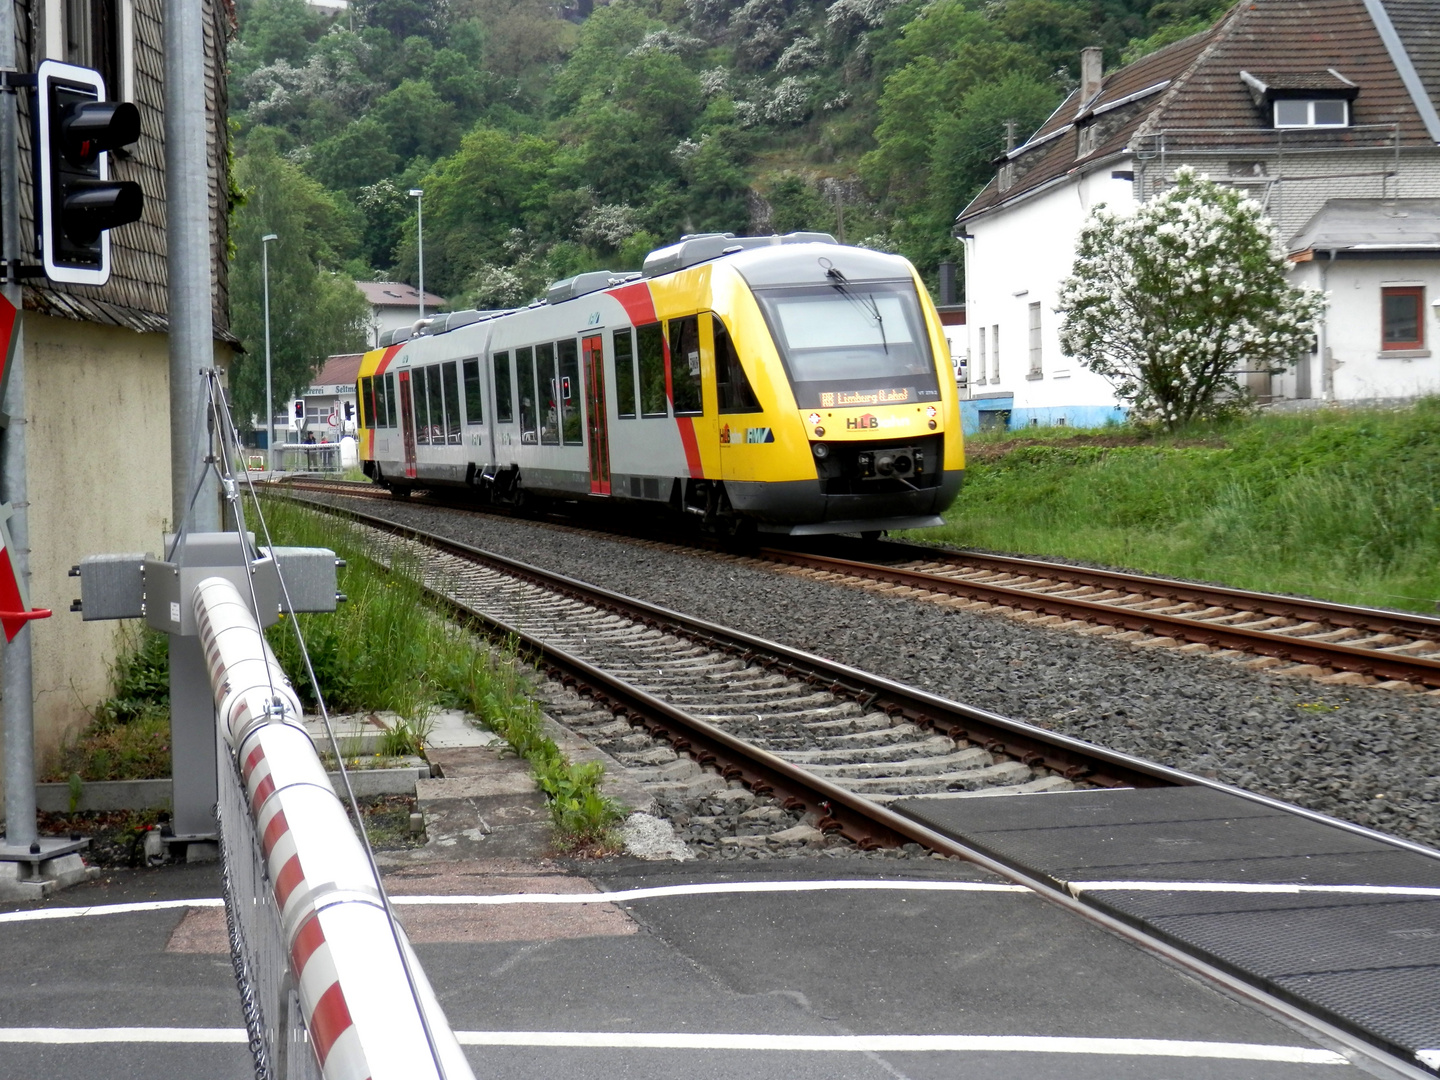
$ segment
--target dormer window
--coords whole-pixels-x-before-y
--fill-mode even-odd
[[[1358,85],[1331,67],[1323,71],[1254,74],[1243,70],[1238,73],[1262,115],[1274,129],[1321,129],[1350,127],[1351,121],[1351,104],[1359,93]]]
[[[1295,98],[1278,98],[1273,101],[1273,127],[1278,128],[1320,128],[1349,126],[1349,102],[1342,98],[1323,98],[1317,99]]]

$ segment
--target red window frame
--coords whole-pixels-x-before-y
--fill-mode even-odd
[[[1397,286],[1382,288],[1381,335],[1382,339],[1381,344],[1382,351],[1402,351],[1419,350],[1424,348],[1425,329],[1425,286]],[[1388,340],[1386,313],[1386,306],[1390,298],[1410,297],[1413,301],[1415,314],[1416,337],[1412,340]]]

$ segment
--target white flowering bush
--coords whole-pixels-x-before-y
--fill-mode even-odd
[[[794,124],[802,122],[810,115],[810,98],[807,80],[790,75],[776,85],[769,100],[764,107],[764,117],[773,123],[782,124]]]
[[[577,229],[577,235],[584,243],[611,251],[616,250],[639,229],[639,218],[635,209],[623,204],[605,204],[593,208],[584,215]]]
[[[1308,349],[1325,301],[1319,292],[1290,286],[1277,231],[1257,203],[1184,167],[1177,172],[1175,187],[1124,216],[1098,205],[1082,229],[1071,276],[1062,283],[1057,310],[1061,313],[1060,348],[1112,382],[1138,418],[1157,421],[1169,429],[1224,412],[1245,398],[1238,376],[1245,371],[1281,372]]]
[[[814,37],[802,36],[790,44],[781,55],[775,66],[776,73],[789,74],[818,66],[824,59],[824,51],[821,42]]]

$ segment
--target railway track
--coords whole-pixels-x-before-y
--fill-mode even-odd
[[[838,585],[875,587],[974,611],[997,611],[1041,625],[1082,632],[1113,634],[1142,645],[1206,653],[1328,683],[1378,685],[1388,689],[1440,691],[1440,618],[1277,595],[1030,559],[948,550],[892,541],[865,546],[870,558],[838,558],[831,554],[766,547],[740,554],[693,538],[658,541],[634,533],[633,538],[656,543],[683,543],[707,549],[720,557],[756,559]],[[299,489],[371,499],[390,497],[368,484],[305,480]]]
[[[771,797],[788,816],[773,816],[774,831],[783,832],[802,814],[820,834],[837,834],[864,849],[917,842],[934,849],[934,834],[885,808],[894,799],[916,796],[1063,790],[1076,786],[1137,787],[1192,783],[1186,775],[945,699],[848,667],[348,509],[379,562],[403,558],[418,567],[431,593],[493,637],[510,640],[572,694],[554,704],[560,719],[624,762],[656,798],[723,797],[735,780],[755,795]]]

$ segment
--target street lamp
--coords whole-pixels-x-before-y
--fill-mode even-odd
[[[413,188],[408,191],[409,196],[417,199],[417,232],[419,315],[420,320],[424,320],[424,274],[423,251],[423,189]]]
[[[264,302],[265,359],[267,424],[267,459],[270,472],[275,471],[275,460],[273,450],[273,441],[274,437],[271,356],[269,291],[268,270],[268,244],[278,239],[277,235],[272,233],[262,236],[262,255]]]

